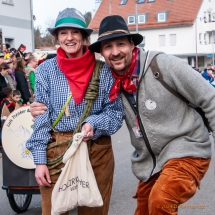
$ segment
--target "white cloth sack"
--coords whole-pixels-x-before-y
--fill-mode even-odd
[[[99,191],[92,167],[90,161],[86,142],[82,141],[83,137],[83,133],[76,133],[73,138],[73,142],[63,157],[63,162],[66,165],[62,169],[62,171],[56,183],[52,192],[51,202],[52,204],[52,210],[51,215],[58,215],[64,212],[70,211],[72,209],[78,206],[98,207],[103,205],[103,201],[101,195]]]

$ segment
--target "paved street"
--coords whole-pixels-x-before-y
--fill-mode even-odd
[[[114,185],[112,195],[110,208],[109,215],[132,215],[134,211],[136,202],[131,197],[135,192],[136,188],[137,180],[133,175],[130,168],[130,156],[133,149],[130,145],[129,141],[130,141],[126,126],[124,125],[112,138],[113,142],[113,146],[115,155],[115,168]],[[201,186],[201,191],[198,190],[195,196],[186,203],[179,208],[179,215],[215,215],[215,185],[214,164],[214,160],[215,156],[213,152],[213,157],[210,168],[203,180]],[[17,214],[11,210],[5,191],[0,189],[0,215],[14,215]],[[37,215],[41,214],[41,210],[40,203],[41,199],[39,195],[34,195],[30,206],[28,211],[22,214],[26,215]],[[0,158],[0,173],[2,176],[2,158]],[[69,214],[76,215],[76,211],[73,211]],[[2,185],[2,177],[0,177],[0,185]]]

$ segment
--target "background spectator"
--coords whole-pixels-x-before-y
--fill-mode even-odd
[[[16,90],[16,82],[15,77],[14,66],[12,61],[11,61],[7,63],[10,68],[7,75],[6,76],[6,77],[8,81],[8,87],[11,87],[12,90]]]
[[[206,80],[210,83],[214,80],[214,78],[212,74],[212,70],[211,69],[207,69],[205,68],[203,73],[202,74],[202,75],[205,79]]]
[[[4,54],[2,53],[0,53],[0,66],[4,61]]]
[[[7,76],[9,69],[9,67],[6,63],[2,63],[0,66],[0,94],[4,88],[7,87],[8,81],[6,78],[6,74]],[[1,95],[0,96],[0,101],[3,99]]]
[[[6,105],[9,111],[12,112],[15,108],[16,104],[13,102],[12,101],[12,89],[9,87],[7,87],[3,89],[1,93],[2,98],[3,98],[0,104],[0,113],[2,113],[2,109],[4,105]]]
[[[20,104],[21,96],[21,95],[20,91],[16,90],[13,91],[12,100],[14,102]]]
[[[27,104],[29,101],[30,95],[31,97],[28,86],[27,79],[25,72],[24,63],[22,58],[17,58],[15,61],[14,69],[15,71],[15,76],[17,84],[17,91],[18,89],[21,93],[21,96],[23,100],[23,104]]]

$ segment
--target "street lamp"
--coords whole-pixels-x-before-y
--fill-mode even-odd
[[[196,43],[196,69],[198,69],[198,60],[197,47],[197,18],[196,16],[195,27],[195,35],[196,39],[195,37]]]
[[[135,7],[136,21],[136,31],[138,34],[138,6],[139,0],[135,0]]]
[[[215,34],[215,30],[212,30],[212,66],[214,66],[215,65],[214,62],[214,47],[215,37],[214,32]]]

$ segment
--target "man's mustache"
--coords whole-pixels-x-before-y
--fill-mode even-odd
[[[124,56],[123,54],[119,54],[115,56],[113,55],[111,55],[109,59],[114,61],[115,59],[115,61],[118,60],[122,59]]]

